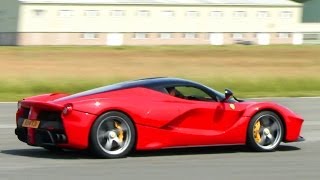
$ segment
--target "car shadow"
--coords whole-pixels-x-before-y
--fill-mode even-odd
[[[31,148],[33,149],[27,148],[29,149],[15,149],[5,150],[1,150],[0,153],[9,155],[20,156],[36,158],[55,159],[93,159],[96,157],[89,155],[91,154],[87,151],[73,150],[69,150],[51,151],[40,148]]]
[[[175,149],[166,149],[154,151],[138,151],[129,155],[132,157],[142,157],[163,156],[170,156],[187,155],[191,155],[212,154],[220,154],[241,153],[265,153],[263,152],[257,152],[253,151],[247,147],[245,146],[238,146],[234,145],[236,146],[224,146],[204,147],[183,148]],[[300,150],[300,148],[294,146],[284,145],[280,145],[277,150],[278,151],[293,151]]]
[[[137,151],[130,154],[129,157],[135,158],[146,157],[168,156],[191,155],[219,154],[242,153],[261,153],[259,152],[254,152],[249,149],[245,146],[218,146],[216,147],[204,147],[188,148],[170,149],[147,151]],[[1,150],[0,153],[17,156],[31,157],[35,158],[58,159],[99,159],[92,155],[89,151],[69,150],[54,151],[50,151],[40,148],[31,148],[33,149],[27,148],[29,149],[21,149]],[[300,148],[294,146],[286,145],[280,145],[277,151],[293,151],[300,150]]]

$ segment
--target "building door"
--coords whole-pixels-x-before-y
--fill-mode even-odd
[[[224,37],[223,33],[211,33],[209,37],[210,41],[210,44],[213,45],[223,45],[224,43]]]
[[[293,37],[292,41],[293,39],[292,44],[296,45],[300,45],[303,44],[303,34],[301,33],[293,33]]]
[[[27,42],[29,45],[42,45],[41,42],[42,37],[36,33],[30,33],[26,36],[29,36]]]
[[[107,36],[107,40],[106,44],[109,46],[119,46],[123,45],[123,34],[121,33],[108,33]]]
[[[269,45],[270,43],[270,34],[266,33],[259,33],[257,34],[258,44],[261,45]]]

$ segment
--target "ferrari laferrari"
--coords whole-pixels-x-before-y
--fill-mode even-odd
[[[64,149],[90,149],[94,155],[104,158],[117,158],[126,157],[132,150],[157,150],[170,148],[233,145],[246,145],[255,151],[275,151],[281,142],[294,142],[303,140],[300,133],[304,119],[287,108],[272,102],[249,102],[237,99],[230,90],[226,89],[223,94],[204,85],[188,80],[176,78],[158,77],[122,82],[70,95],[62,93],[45,94],[26,98],[18,102],[18,108],[16,114],[16,126],[15,133],[19,140],[29,145],[42,147],[49,150]]]

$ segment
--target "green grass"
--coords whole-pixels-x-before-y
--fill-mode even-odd
[[[232,89],[236,96],[243,98],[247,97],[284,96],[320,96],[320,46],[315,45],[295,46],[238,46],[132,46],[110,47],[66,46],[60,47],[56,46],[26,47],[0,47],[0,101],[15,101],[27,96],[52,92],[62,92],[73,93],[125,80],[158,76],[165,76],[185,78],[200,82],[221,91],[227,87]]]
[[[288,97],[311,96],[320,96],[320,79],[310,79],[306,80],[302,78],[300,79],[261,79],[252,81],[245,79],[227,79],[219,81],[212,81],[205,79],[192,79],[198,81],[223,92],[224,88],[229,88],[233,90],[236,96],[243,98],[254,97]],[[110,84],[121,81],[122,80],[98,81],[85,81],[77,82],[74,80],[62,79],[64,80],[48,80],[52,83],[41,81],[36,81],[22,82],[21,84],[13,83],[6,83],[0,82],[3,85],[0,92],[0,97],[2,101],[8,101],[17,100],[28,96],[51,92],[63,92],[74,93],[97,87]]]

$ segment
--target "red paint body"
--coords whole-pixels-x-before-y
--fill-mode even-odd
[[[53,100],[66,96],[66,94],[51,94],[43,95],[27,98],[22,101],[22,107],[31,107],[31,111],[29,115],[29,119],[36,119],[37,112],[41,110],[50,110],[61,111],[65,105],[71,103],[74,109],[68,115],[61,115],[62,121],[68,141],[67,143],[57,145],[66,148],[84,149],[88,148],[90,131],[92,125],[97,118],[104,113],[113,110],[120,111],[128,115],[134,122],[137,134],[137,138],[136,149],[141,150],[171,148],[177,147],[200,146],[225,145],[234,144],[245,144],[248,124],[251,118],[258,112],[264,110],[271,110],[275,112],[282,118],[285,129],[285,134],[284,141],[289,142],[295,141],[299,138],[301,127],[303,122],[302,118],[297,115],[290,110],[275,103],[263,102],[236,102],[234,110],[230,107],[230,103],[195,101],[177,98],[160,92],[145,88],[137,87],[85,96],[57,102]],[[33,132],[31,128],[28,131],[29,144],[33,146]],[[19,109],[17,113],[17,118],[22,114]]]

